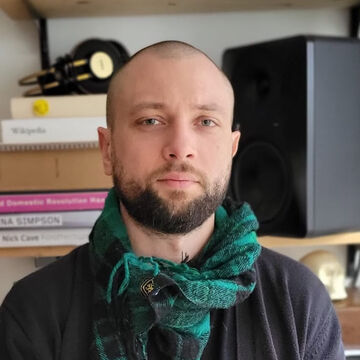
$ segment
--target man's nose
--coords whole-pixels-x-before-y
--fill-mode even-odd
[[[191,131],[191,127],[184,124],[175,124],[169,128],[169,129],[163,150],[163,155],[166,160],[179,160],[183,161],[192,159],[195,155],[195,140],[193,132]]]

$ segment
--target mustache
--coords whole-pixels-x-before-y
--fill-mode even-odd
[[[206,185],[207,183],[206,176],[200,171],[195,168],[191,165],[187,163],[183,162],[178,162],[180,163],[167,163],[165,164],[161,167],[152,172],[149,178],[151,182],[164,175],[165,175],[170,172],[177,172],[190,174],[196,177],[197,181],[198,180],[201,185]]]

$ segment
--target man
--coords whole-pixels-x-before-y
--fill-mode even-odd
[[[329,297],[318,279],[298,263],[266,249],[261,250],[256,238],[257,222],[247,203],[237,207],[224,200],[230,175],[231,161],[237,150],[240,133],[231,131],[234,97],[230,82],[206,55],[189,45],[179,42],[162,42],[144,49],[135,55],[112,80],[108,94],[107,113],[108,127],[98,129],[105,174],[114,178],[114,188],[110,191],[102,214],[96,223],[90,236],[90,245],[82,246],[60,260],[18,282],[9,293],[1,308],[0,359],[74,360],[91,359],[113,360],[128,359],[227,359],[344,359],[339,325]]]

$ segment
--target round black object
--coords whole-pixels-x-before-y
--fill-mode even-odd
[[[120,54],[121,59],[120,61],[122,65],[128,61],[129,59],[129,55],[127,51],[124,46],[120,43],[116,41],[112,40],[109,40],[108,42],[115,46],[118,51],[119,56]]]
[[[245,201],[249,203],[261,224],[267,223],[275,219],[287,205],[288,201],[289,187],[289,172],[284,157],[279,150],[270,143],[260,142],[254,142],[249,144],[239,151],[233,162],[232,177],[231,176],[230,189],[232,195],[236,201]]]
[[[89,39],[77,45],[72,54],[73,62],[69,71],[70,78],[76,79],[75,82],[77,89],[79,93],[106,93],[112,76],[124,65],[129,58],[129,56],[125,48],[120,44],[114,41],[108,41],[97,39]],[[86,60],[85,62],[81,60]],[[87,73],[89,77],[86,76]]]

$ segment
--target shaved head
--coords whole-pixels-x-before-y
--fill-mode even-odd
[[[107,128],[98,128],[100,145],[106,174],[113,176],[114,185],[123,208],[136,223],[148,230],[163,234],[182,234],[191,232],[213,216],[216,209],[224,198],[230,176],[232,158],[236,152],[240,135],[239,131],[232,131],[234,96],[232,88],[227,78],[211,59],[201,51],[188,44],[177,41],[167,41],[152,45],[136,53],[113,78],[110,85],[107,100]]]
[[[135,63],[138,58],[145,56],[154,56],[163,59],[182,59],[188,57],[198,56],[205,57],[209,62],[213,64],[215,69],[222,75],[226,87],[227,87],[231,97],[234,97],[231,83],[221,69],[216,65],[212,59],[208,57],[205,53],[191,45],[180,41],[163,41],[151,45],[140,50],[133,55],[123,67],[118,70],[111,80],[110,83],[107,95],[106,110],[107,125],[109,129],[112,129],[114,125],[115,112],[114,105],[116,94],[122,87],[122,75],[131,69],[133,63]]]

